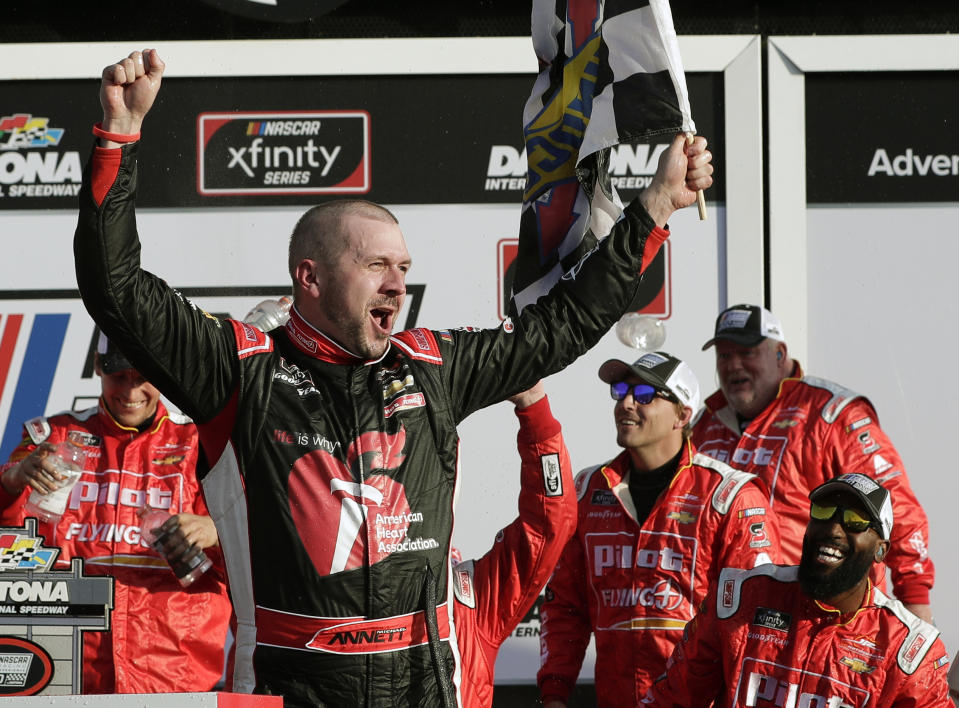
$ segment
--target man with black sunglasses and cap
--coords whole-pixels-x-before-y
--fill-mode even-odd
[[[897,706],[951,708],[946,677],[949,660],[938,630],[883,593],[870,580],[871,569],[882,561],[890,547],[894,511],[889,492],[865,474],[849,473],[822,484],[809,495],[810,504],[800,566],[766,566],[751,570],[725,569],[671,657],[665,676],[655,683],[644,703],[660,706],[761,706],[886,707]]]
[[[872,581],[885,588],[885,566],[890,567],[893,592],[912,612],[931,622],[930,593],[934,580],[934,567],[928,552],[928,520],[910,486],[902,460],[886,433],[881,429],[875,408],[865,397],[828,380],[805,375],[799,363],[789,357],[782,324],[772,312],[757,305],[739,304],[724,310],[716,320],[714,335],[702,348],[716,347],[716,368],[721,390],[706,398],[704,410],[693,425],[693,439],[701,452],[757,475],[767,490],[782,531],[784,561],[798,563],[806,520],[808,491],[841,473],[859,471],[888,488],[898,523],[885,564],[876,564]]]
[[[591,632],[596,640],[597,706],[635,706],[664,667],[668,656],[720,568],[728,566],[748,568],[778,560],[778,533],[763,494],[751,475],[699,454],[688,439],[688,424],[699,403],[699,385],[689,366],[666,352],[651,352],[631,364],[610,359],[599,370],[600,379],[611,386],[618,443],[624,451],[612,461],[585,470],[577,476],[578,516],[576,534],[568,543],[547,588],[546,600],[541,609],[543,662],[537,677],[542,701],[547,707],[564,706],[575,684]]]

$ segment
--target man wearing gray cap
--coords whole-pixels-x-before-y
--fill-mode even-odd
[[[784,561],[798,563],[806,520],[806,502],[811,489],[843,472],[862,472],[888,488],[898,521],[886,562],[891,572],[893,592],[911,611],[930,622],[929,594],[934,581],[934,567],[928,553],[928,521],[911,488],[898,452],[880,427],[876,410],[865,397],[828,380],[805,375],[799,363],[789,357],[782,324],[770,311],[757,305],[739,304],[724,310],[716,320],[714,336],[702,348],[715,347],[719,390],[705,400],[705,408],[693,425],[693,439],[701,452],[757,475],[769,494],[769,505],[776,511],[782,533]],[[875,565],[873,580],[880,588],[885,588],[885,565]]]
[[[893,505],[888,491],[868,476],[852,472],[823,483],[809,495],[808,520],[799,567],[767,565],[753,570],[723,569],[716,591],[712,591],[673,653],[665,676],[655,684],[643,704],[661,706],[748,706],[910,707],[951,708],[946,677],[949,660],[938,630],[909,612],[901,602],[890,598],[870,582],[870,572],[888,553],[893,530]]]
[[[541,612],[542,665],[537,677],[542,701],[546,707],[564,706],[576,681],[591,632],[596,642],[597,706],[637,705],[655,678],[664,670],[667,658],[722,566],[749,567],[778,560],[778,531],[768,512],[766,498],[752,476],[697,453],[688,438],[688,424],[700,401],[699,385],[689,366],[670,354],[655,351],[644,355],[632,364],[610,359],[599,369],[599,379],[610,385],[618,443],[624,451],[612,461],[585,470],[577,476],[578,513],[576,534],[566,546],[549,585]]]

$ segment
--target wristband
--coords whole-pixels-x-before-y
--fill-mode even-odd
[[[103,139],[119,143],[130,143],[140,140],[141,134],[139,131],[132,134],[124,134],[109,132],[102,129],[102,123],[97,122],[93,127],[92,131],[94,136]]]

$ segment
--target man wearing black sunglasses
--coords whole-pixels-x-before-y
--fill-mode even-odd
[[[699,403],[699,384],[688,365],[664,351],[645,354],[632,364],[609,360],[599,370],[600,379],[610,385],[618,443],[624,450],[613,461],[582,471],[576,480],[579,499],[576,535],[568,542],[546,591],[546,600],[541,609],[543,662],[538,678],[542,703],[549,708],[564,706],[575,683],[591,632],[596,643],[597,706],[636,705],[665,666],[668,656],[720,568],[730,566],[749,568],[778,559],[778,531],[768,512],[766,498],[751,475],[699,454],[688,440],[688,424]]]
[[[894,594],[914,613],[931,622],[930,593],[934,579],[934,567],[928,552],[929,531],[927,518],[910,485],[900,454],[882,429],[875,409],[868,399],[831,381],[806,375],[798,361],[789,357],[782,323],[771,311],[757,305],[739,304],[725,309],[716,320],[714,335],[702,348],[716,347],[716,369],[721,390],[706,398],[703,412],[694,423],[693,438],[701,452],[757,475],[767,488],[782,531],[784,561],[795,564],[800,557],[809,490],[843,472],[866,473],[889,490],[898,523],[885,562],[889,566]],[[885,565],[876,565],[872,581],[885,588]]]
[[[951,708],[946,679],[948,656],[937,629],[907,610],[901,602],[888,597],[870,582],[870,571],[885,558],[893,525],[893,510],[889,492],[866,475],[851,472],[820,485],[808,496],[811,503],[800,566],[765,566],[751,570],[726,569],[674,651],[665,675],[656,683],[644,703],[661,706],[710,706],[714,700],[721,706],[821,706],[882,708],[892,706]]]

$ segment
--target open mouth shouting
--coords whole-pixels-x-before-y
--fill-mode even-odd
[[[376,333],[381,336],[388,336],[392,333],[396,312],[395,308],[389,306],[381,305],[370,310],[370,314]]]

